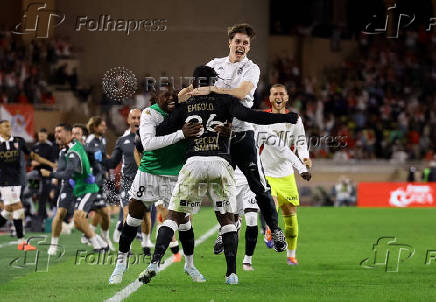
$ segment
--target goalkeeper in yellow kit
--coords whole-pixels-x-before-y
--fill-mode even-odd
[[[297,265],[296,252],[299,229],[298,231],[297,207],[299,206],[299,194],[295,180],[293,166],[297,169],[301,177],[306,180],[310,180],[311,174],[309,170],[311,167],[311,161],[309,157],[304,128],[304,127],[300,116],[296,124],[291,124],[283,123],[268,125],[259,125],[256,127],[257,133],[257,141],[259,146],[263,144],[263,148],[261,148],[261,159],[265,175],[271,188],[271,194],[276,204],[280,207],[285,223],[285,237],[288,245],[287,250],[287,261],[289,265]],[[286,104],[289,99],[285,86],[280,84],[276,84],[271,87],[269,99],[272,106],[270,112],[275,113],[287,113]],[[294,145],[295,149],[298,153],[298,158],[290,149],[290,145]]]

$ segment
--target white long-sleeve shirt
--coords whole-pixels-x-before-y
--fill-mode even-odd
[[[216,58],[208,62],[206,65],[213,68],[217,73],[219,77],[214,85],[219,88],[238,88],[244,82],[248,82],[252,83],[253,87],[247,95],[243,98],[242,103],[245,107],[250,108],[253,106],[254,94],[259,80],[260,72],[258,65],[257,65],[246,57],[239,62],[231,63],[228,56],[221,58]],[[249,123],[234,118],[232,124],[234,132],[253,130],[253,126]]]
[[[143,146],[145,151],[151,151],[159,149],[176,143],[183,139],[184,139],[183,131],[179,130],[175,132],[168,135],[156,137],[156,126],[163,122],[164,118],[161,113],[160,113],[150,107],[143,110],[140,119],[140,128],[139,128],[141,140]]]
[[[304,126],[300,117],[296,124],[291,124],[283,123],[268,125],[256,125],[256,136],[255,138],[259,147],[264,143],[264,148],[261,154],[261,159],[265,175],[269,177],[274,177],[276,178],[288,176],[294,173],[292,166],[297,169],[299,173],[307,172],[305,165],[300,161],[305,158],[309,158],[309,154],[306,141]],[[298,152],[299,158],[289,149],[292,144]]]

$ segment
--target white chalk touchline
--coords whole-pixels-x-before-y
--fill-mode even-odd
[[[0,248],[6,247],[6,246],[18,244],[18,241],[11,241],[13,242],[8,242],[1,244],[0,243]]]
[[[105,302],[121,302],[139,289],[143,284],[136,279],[123,289],[115,294],[114,296],[104,301]],[[195,246],[197,246],[205,241],[216,233],[220,226],[217,224],[195,241]],[[164,270],[170,266],[173,262],[172,259],[172,255],[171,257],[166,258],[163,265],[160,266],[159,271],[160,272]],[[183,256],[183,250],[179,253]]]

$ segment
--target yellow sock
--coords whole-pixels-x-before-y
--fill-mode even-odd
[[[295,215],[283,216],[285,224],[285,235],[286,241],[288,244],[288,250],[296,250],[297,246],[298,232],[298,221],[296,213]]]

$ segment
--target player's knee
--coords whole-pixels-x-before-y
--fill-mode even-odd
[[[132,217],[136,218],[141,219],[144,217],[146,210],[145,206],[142,201],[131,199],[129,205],[129,215]]]
[[[247,227],[250,226],[255,227],[253,226],[257,226],[258,221],[257,212],[249,212],[245,213],[245,218]]]
[[[178,223],[175,221],[174,220],[166,219],[163,223],[161,228],[165,226],[173,230],[174,234],[179,228]]]
[[[180,224],[179,227],[179,231],[181,231],[181,232],[190,230],[192,227],[192,225],[190,221],[186,222],[188,223]]]
[[[129,214],[127,217],[126,221],[127,225],[134,227],[139,227],[141,225],[142,221],[142,219],[135,218],[133,217]]]
[[[236,232],[237,230],[236,226],[232,223],[231,224],[227,224],[222,226],[221,229],[221,234],[223,235],[227,233]]]
[[[60,220],[64,220],[67,215],[67,209],[63,208],[58,208],[56,215]]]
[[[15,220],[24,219],[25,217],[25,210],[24,208],[20,208],[20,209],[14,211],[12,215],[12,218]]]
[[[86,217],[86,216],[85,212],[81,210],[78,210],[74,212],[74,217],[73,215],[74,219],[73,217],[75,223],[79,224],[82,219]]]

